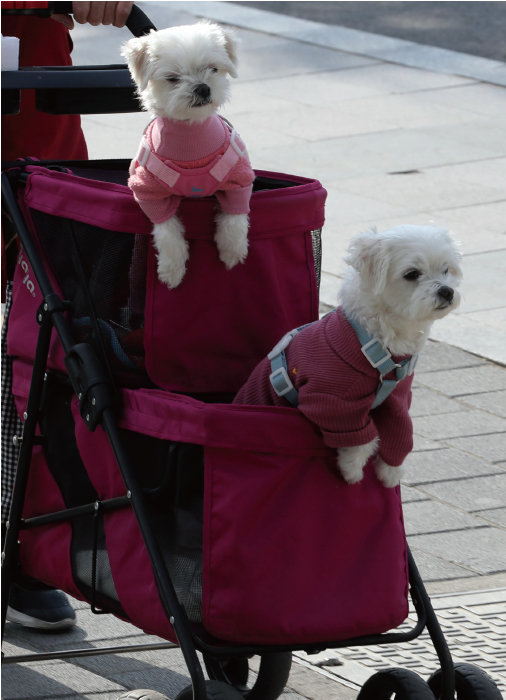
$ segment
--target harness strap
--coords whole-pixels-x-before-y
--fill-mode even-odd
[[[225,152],[209,172],[219,183],[224,182],[232,169],[241,158],[247,159],[247,154],[246,149],[240,146],[238,134],[229,124],[225,122],[227,128],[231,129],[230,142]]]
[[[271,363],[271,373],[269,378],[275,392],[278,396],[283,397],[295,408],[298,404],[298,392],[295,388],[289,376],[285,351],[292,340],[303,328],[311,324],[307,324],[289,332],[281,339],[267,356]]]
[[[361,345],[361,350],[373,368],[378,370],[380,376],[375,398],[372,408],[379,406],[392,393],[399,382],[413,373],[418,359],[418,355],[410,356],[398,364],[393,361],[390,353],[377,338],[372,338],[358,322],[347,317],[348,321],[354,330]],[[311,324],[307,324],[291,331],[284,336],[267,356],[271,363],[271,373],[269,379],[274,390],[277,395],[286,399],[292,406],[297,407],[298,403],[298,392],[289,376],[285,351],[292,340],[301,330]],[[395,379],[383,378],[393,370],[397,373]]]
[[[143,135],[136,158],[139,165],[144,167],[153,175],[170,187],[174,187],[180,176],[179,172],[172,168],[160,159],[151,149],[148,143]]]
[[[348,321],[354,330],[361,345],[361,350],[373,368],[378,370],[380,377],[375,399],[372,408],[379,406],[393,391],[399,382],[413,373],[418,359],[418,354],[409,357],[399,363],[394,362],[390,353],[377,338],[372,338],[367,332],[356,320],[347,317]],[[389,380],[383,378],[392,371],[395,370],[396,378]]]

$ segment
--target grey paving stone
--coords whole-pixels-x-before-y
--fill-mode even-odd
[[[492,464],[453,447],[436,450],[413,452],[407,457],[404,463],[406,467],[402,481],[403,484],[414,485],[428,483],[433,483],[466,477],[487,476],[495,473],[500,474],[504,471],[500,465]]]
[[[428,500],[427,494],[422,493],[417,489],[405,484],[404,478],[401,483],[401,494],[403,503],[409,503],[415,501]]]
[[[502,462],[506,453],[506,433],[496,433],[496,434],[472,437],[461,437],[456,439],[446,440],[449,445],[483,458],[492,462]]]
[[[473,530],[457,531],[453,532],[411,536],[409,540],[413,547],[467,570],[471,573],[480,574],[495,573],[506,569],[506,531],[490,527],[486,527]]]
[[[330,71],[338,71],[358,66],[371,65],[374,61],[365,57],[352,54],[347,54],[316,46],[275,38],[268,47],[264,46],[260,52],[256,47],[246,48],[241,53],[240,76],[242,80],[263,79],[269,74],[269,80],[280,77],[297,76],[315,72],[315,66],[319,72]]]
[[[413,396],[410,410],[410,414],[414,419],[418,416],[431,416],[454,412],[459,406],[455,399],[448,398],[432,388],[415,384],[414,382],[413,389]]]
[[[62,697],[86,698],[89,693],[115,692],[118,697],[125,686],[110,681],[80,668],[72,663],[60,661],[34,667],[30,664],[16,665],[7,666],[2,669],[2,699],[7,700],[24,700],[28,698],[43,698],[49,700],[55,700]]]
[[[438,442],[427,437],[419,434],[415,431],[413,435],[413,452],[422,451],[426,451],[431,450],[438,451],[444,447],[443,443]]]
[[[491,509],[486,509],[481,511],[477,511],[477,513],[481,518],[490,522],[498,526],[506,527],[506,506],[501,508]]]
[[[477,512],[487,509],[503,507],[506,502],[506,473],[492,475],[473,478],[457,479],[432,484],[428,483],[418,487],[424,494],[463,509],[469,512]]]
[[[464,529],[465,528],[474,528],[485,524],[480,519],[449,505],[430,500],[425,501],[417,501],[410,503],[404,503],[403,509],[406,534],[408,536],[422,534]]]
[[[416,372],[417,383],[432,387],[438,387],[441,392],[450,397],[457,397],[472,394],[481,394],[485,392],[506,389],[506,368],[489,363],[471,367],[451,369],[442,371],[426,372]]]
[[[492,434],[501,432],[506,433],[506,419],[480,410],[458,410],[453,412],[442,415],[425,416],[417,417],[414,421],[414,428],[415,432],[435,440],[445,440],[450,438]]]
[[[467,367],[481,365],[487,362],[483,359],[446,344],[429,340],[426,344],[420,356],[415,374],[415,383],[419,372],[439,371],[445,369],[455,369],[461,367]]]
[[[304,698],[311,700],[355,700],[357,694],[357,690],[338,684],[335,680],[320,672],[309,669],[305,666],[295,657],[293,662],[288,684],[288,687],[299,693]]]
[[[478,394],[466,395],[461,397],[460,401],[469,405],[471,405],[494,414],[506,418],[506,390],[500,390]]]

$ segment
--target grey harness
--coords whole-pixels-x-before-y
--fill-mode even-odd
[[[360,324],[352,318],[346,318],[354,330],[361,345],[361,350],[373,368],[377,369],[379,376],[379,380],[375,398],[372,408],[379,406],[394,390],[398,383],[408,376],[413,374],[418,358],[417,354],[405,359],[400,363],[395,363],[390,353],[377,338],[371,337]],[[269,379],[274,390],[277,395],[286,399],[292,406],[297,407],[298,403],[298,392],[289,376],[285,351],[294,337],[301,331],[311,324],[306,324],[289,332],[281,339],[267,356],[271,364],[271,373]],[[395,379],[385,379],[385,376],[395,369]]]

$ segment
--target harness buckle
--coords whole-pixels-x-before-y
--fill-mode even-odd
[[[373,368],[377,369],[380,366],[391,359],[391,354],[382,344],[377,338],[373,338],[361,347],[361,351],[367,359]],[[378,359],[377,351],[381,351],[383,353]]]
[[[294,389],[294,387],[285,367],[281,366],[271,373],[269,378],[272,386],[274,390],[279,397],[283,397],[284,396]]]

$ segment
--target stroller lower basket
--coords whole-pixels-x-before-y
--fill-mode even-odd
[[[316,430],[293,409],[206,404],[188,397],[150,389],[124,390],[119,424],[125,444],[135,462],[142,465],[139,476],[160,548],[179,598],[191,620],[219,639],[240,644],[294,644],[336,640],[382,632],[397,626],[407,617],[408,571],[399,489],[384,489],[368,467],[363,482],[351,488],[337,478],[334,469],[335,452],[324,447]],[[84,496],[97,502],[96,511],[53,526],[31,527],[21,533],[21,563],[34,576],[129,620],[146,631],[173,640],[173,632],[159,600],[154,575],[107,438],[100,428],[90,434],[79,414],[77,402],[67,403],[68,426],[75,421],[75,437],[58,433],[57,441],[67,446],[59,458],[60,468],[47,462],[40,447],[33,458],[24,518],[75,506]],[[71,450],[80,464],[68,469]],[[108,505],[123,497],[122,507],[110,509]]]

